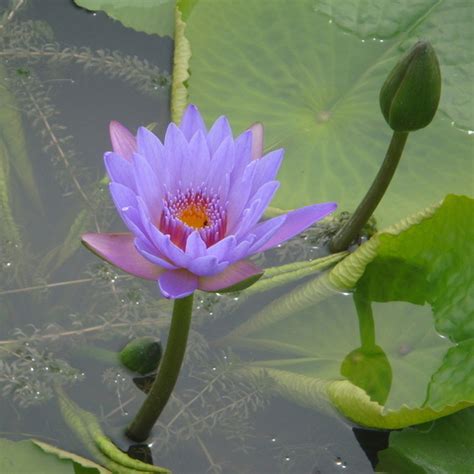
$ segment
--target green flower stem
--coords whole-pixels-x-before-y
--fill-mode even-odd
[[[138,442],[142,442],[147,439],[154,425],[167,403],[176,383],[184,357],[191,320],[193,300],[192,294],[187,297],[175,300],[174,304],[171,324],[165,352],[156,377],[146,399],[132,422],[128,427],[125,434],[132,440]]]
[[[394,131],[392,138],[383,163],[369,190],[349,220],[339,231],[332,240],[330,244],[330,248],[333,253],[347,249],[360,232],[371,216],[381,200],[389,185],[397,167],[400,159],[408,136],[408,132],[402,132]]]

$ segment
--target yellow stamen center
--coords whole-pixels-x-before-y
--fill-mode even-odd
[[[185,224],[191,227],[196,229],[200,229],[209,225],[209,219],[206,210],[207,210],[205,206],[199,204],[191,203],[179,213],[177,217]]]

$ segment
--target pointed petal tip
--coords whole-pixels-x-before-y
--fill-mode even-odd
[[[130,160],[134,151],[137,149],[136,139],[132,133],[124,126],[119,122],[114,120],[109,123],[109,130],[113,151],[119,154],[125,158],[125,159]]]
[[[327,211],[327,215],[328,214],[335,211],[338,207],[338,204],[335,202],[329,202],[325,203],[321,203],[320,205],[322,206],[326,206]]]
[[[252,133],[252,160],[260,159],[263,155],[264,147],[264,127],[262,123],[256,122],[250,126],[248,130]]]
[[[147,137],[153,136],[156,137],[156,135],[151,129],[146,126],[139,126],[137,130],[137,139],[139,134],[140,135]]]
[[[325,203],[319,203],[294,210],[284,215],[286,218],[282,225],[276,232],[257,252],[262,252],[279,244],[295,236],[309,227],[316,222],[322,219],[332,212],[337,208],[337,204],[334,202],[329,202]]]
[[[191,103],[189,104],[188,104],[185,110],[185,114],[187,111],[199,113],[200,115],[199,108],[198,109],[197,105]]]
[[[109,123],[109,132],[111,137],[114,136],[120,135],[122,133],[131,133],[125,126],[118,121],[112,119]]]
[[[194,134],[200,131],[207,135],[207,130],[202,116],[197,106],[193,104],[189,104],[185,109],[179,125],[180,130],[181,130],[188,141],[190,141]]]
[[[94,237],[99,234],[91,233],[85,233],[80,236],[81,242],[84,246],[95,253],[94,250],[92,246],[94,241]]]

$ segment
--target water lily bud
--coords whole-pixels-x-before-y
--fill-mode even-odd
[[[417,130],[427,126],[432,120],[436,112],[439,103],[441,90],[441,78],[439,64],[435,51],[429,42],[419,40],[398,63],[391,72],[382,87],[379,98],[382,112],[386,121],[394,131],[407,132]]]
[[[162,354],[162,348],[160,342],[151,337],[141,337],[133,340],[126,345],[119,353],[119,357],[121,364],[130,370],[138,373],[144,375],[153,371],[158,367]]]

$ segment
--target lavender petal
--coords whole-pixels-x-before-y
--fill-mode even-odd
[[[167,271],[160,276],[158,283],[159,287],[164,297],[173,299],[182,298],[191,294],[198,288],[198,277],[184,269],[180,269],[176,270]]]
[[[255,252],[262,252],[279,244],[293,237],[307,228],[317,221],[323,218],[332,212],[337,208],[337,204],[329,202],[330,203],[323,203],[307,206],[293,211],[286,214],[286,219],[282,226],[278,230],[263,246],[255,250]]]
[[[244,280],[256,275],[263,274],[262,270],[249,261],[242,260],[229,266],[222,272],[215,276],[203,277],[199,277],[199,289],[210,292],[216,292],[235,285]]]
[[[133,235],[124,233],[112,233],[108,234],[104,233],[97,234],[91,233],[86,233],[81,238],[83,244],[90,250],[103,259],[126,272],[138,277],[150,280],[156,280],[165,270],[159,266],[155,265],[151,263],[140,255],[135,248]]]
[[[136,140],[132,133],[125,127],[120,123],[116,121],[111,121],[109,125],[110,138],[114,152],[120,155],[127,160],[131,160],[134,152],[136,152],[137,148]]]

